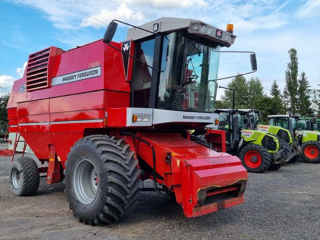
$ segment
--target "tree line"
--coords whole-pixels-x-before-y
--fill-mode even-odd
[[[256,109],[261,111],[263,117],[262,121],[267,122],[267,116],[271,114],[287,114],[285,113],[297,114],[305,116],[315,116],[320,117],[320,90],[311,89],[311,87],[305,72],[299,74],[297,53],[296,49],[293,48],[288,51],[290,60],[288,64],[287,69],[285,72],[285,87],[281,93],[279,86],[278,81],[274,80],[269,94],[266,94],[260,79],[256,78],[247,79],[243,76],[239,76],[235,78],[228,84],[228,88],[234,89],[235,93],[235,108],[240,109]],[[216,102],[215,108],[232,108],[232,91],[226,90],[221,100]]]

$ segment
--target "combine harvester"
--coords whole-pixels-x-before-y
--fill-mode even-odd
[[[66,51],[54,46],[31,54],[23,77],[14,83],[8,104],[9,131],[12,151],[24,153],[28,147],[43,165],[38,166],[33,159],[25,156],[14,159],[10,175],[11,190],[16,195],[22,196],[36,194],[39,184],[39,172],[47,173],[46,178],[48,185],[65,180],[65,190],[71,208],[75,216],[85,223],[94,225],[113,222],[120,219],[137,200],[141,180],[151,179],[154,183],[154,190],[160,193],[173,194],[178,204],[180,204],[186,217],[196,217],[243,203],[247,179],[247,173],[236,156],[216,152],[191,140],[189,129],[203,129],[210,123],[217,122],[218,117],[213,108],[216,96],[218,63],[220,47],[230,47],[235,40],[232,24],[224,31],[200,21],[189,19],[162,18],[137,27],[132,26],[128,31],[126,42],[111,42],[119,21],[115,20],[110,23],[103,39]],[[251,54],[251,61],[255,64],[255,54]],[[225,146],[225,142],[220,141],[221,146]]]

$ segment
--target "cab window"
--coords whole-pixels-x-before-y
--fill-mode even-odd
[[[133,107],[148,107],[149,103],[151,83],[152,79],[152,69],[148,66],[153,66],[153,59],[154,53],[155,39],[151,39],[137,44],[136,47],[135,57],[141,61],[135,61],[134,70],[134,77],[132,81],[133,99]]]

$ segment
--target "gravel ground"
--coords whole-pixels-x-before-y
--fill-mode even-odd
[[[155,193],[142,193],[136,207],[128,217],[120,222],[109,226],[100,226],[96,227],[88,226],[78,222],[73,216],[68,207],[62,184],[52,185],[46,185],[43,178],[37,196],[29,197],[16,197],[9,193],[7,176],[9,171],[10,158],[0,157],[0,239],[148,239],[220,239],[320,239],[320,165],[314,164],[297,163],[283,167],[278,171],[261,174],[249,174],[249,180],[245,196],[245,204],[194,219],[188,219],[183,216],[182,210],[167,197],[161,196]]]

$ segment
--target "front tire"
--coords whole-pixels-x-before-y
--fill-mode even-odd
[[[304,162],[311,163],[319,163],[320,161],[320,143],[315,141],[311,141],[304,143],[302,146],[302,159]]]
[[[240,158],[242,162],[242,165],[246,168],[248,172],[261,173],[269,169],[271,162],[271,156],[269,152],[263,147],[255,144],[249,143],[241,149],[240,154]]]
[[[39,186],[40,180],[39,172],[38,167],[36,163],[32,158],[26,157],[20,157],[16,159],[15,159],[10,170],[9,179],[10,189],[13,194],[19,196],[30,196],[36,194],[37,191]]]
[[[134,153],[130,151],[129,146],[123,140],[105,135],[95,135],[85,137],[76,142],[68,155],[68,160],[66,164],[66,192],[69,203],[74,215],[82,222],[93,225],[111,223],[121,218],[135,203],[139,192],[139,178],[140,172],[138,168],[138,162],[134,157]]]

